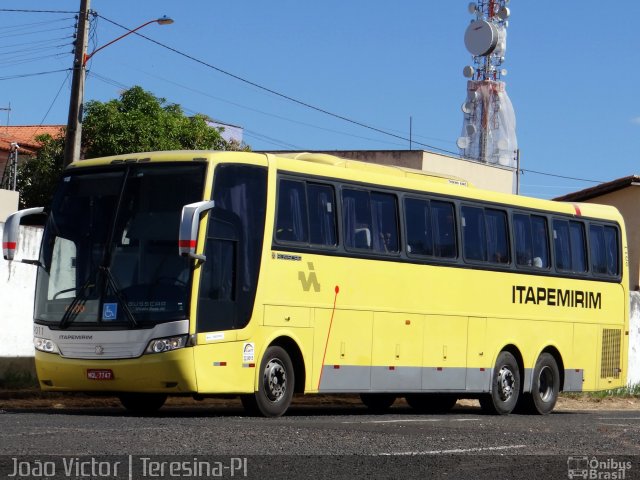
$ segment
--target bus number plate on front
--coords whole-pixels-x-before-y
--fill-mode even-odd
[[[113,380],[114,378],[113,371],[109,369],[87,369],[87,378],[90,380]]]

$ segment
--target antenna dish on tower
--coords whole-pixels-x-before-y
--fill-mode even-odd
[[[469,3],[468,6],[468,10],[470,14],[475,14],[477,11],[477,5],[474,3]]]
[[[469,145],[470,142],[469,137],[458,137],[456,143],[459,149],[466,149]]]
[[[501,20],[506,21],[507,19],[510,15],[510,10],[508,7],[504,6],[497,11],[497,15]]]
[[[475,69],[471,66],[465,66],[463,70],[463,76],[467,78],[472,78],[475,72]]]
[[[490,54],[496,47],[499,37],[498,29],[494,24],[485,20],[474,20],[467,28],[464,39],[465,46],[470,53],[475,56],[484,56]]]

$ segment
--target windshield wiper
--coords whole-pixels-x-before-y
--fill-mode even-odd
[[[91,275],[89,277],[78,293],[74,298],[67,308],[60,321],[58,325],[59,329],[64,329],[68,327],[82,310],[84,306],[80,303],[86,301],[86,297],[85,293],[88,288],[92,286],[91,281]],[[64,290],[67,291],[75,290],[73,289]],[[55,295],[62,293],[63,292],[59,292]]]
[[[103,272],[109,286],[111,287],[118,302],[124,311],[128,321],[130,328],[136,328],[138,324],[125,299],[113,276],[112,272],[108,266],[102,266],[98,268]]]

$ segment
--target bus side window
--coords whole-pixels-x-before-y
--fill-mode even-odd
[[[398,224],[397,203],[395,195],[390,194],[373,192],[371,196],[372,219],[373,229],[373,247],[375,251],[383,253],[397,253],[399,250],[398,233]]]
[[[586,255],[585,244],[584,225],[580,222],[554,219],[553,223],[554,233],[555,259],[557,268],[564,271],[580,273],[586,272]]]
[[[619,258],[620,260],[619,250],[618,231],[616,227],[604,226],[604,246],[606,258],[607,269],[607,273],[612,276],[617,276],[620,274],[619,263],[620,265]]]
[[[604,228],[600,225],[590,225],[589,230],[590,255],[592,271],[596,274],[607,274],[607,264],[604,243]]]
[[[364,249],[370,250],[372,248],[371,233],[371,212],[369,192],[361,190],[344,189],[342,195],[343,204],[344,240],[345,246],[349,248]]]
[[[309,227],[310,243],[315,245],[328,246],[337,246],[335,196],[333,188],[328,185],[324,185],[309,183],[307,187],[309,214]]]
[[[516,253],[515,252],[517,266],[541,268],[547,269],[549,266],[549,258],[548,235],[546,220],[544,217],[524,214],[514,214],[513,218]]]
[[[487,261],[494,263],[505,264],[509,263],[509,251],[508,232],[506,211],[491,209],[485,209],[485,222],[487,249]]]
[[[589,230],[589,234],[590,254],[592,271],[596,274],[602,275],[617,276],[619,273],[617,229],[609,226],[595,225],[590,225]]]
[[[406,231],[407,253],[414,255],[433,255],[433,233],[431,217],[431,207],[429,201],[410,198],[406,198],[404,202],[405,222],[407,233]]]
[[[486,237],[485,230],[484,209],[476,207],[464,206],[461,208],[462,218],[463,252],[465,260],[482,261],[487,261],[485,245],[485,239]]]
[[[443,258],[455,258],[457,255],[455,211],[453,204],[447,202],[435,201],[431,201],[431,213],[434,243],[434,255]]]
[[[283,179],[279,182],[277,214],[275,236],[277,241],[308,243],[308,229],[307,206],[305,187],[305,183],[300,181],[295,181]]]

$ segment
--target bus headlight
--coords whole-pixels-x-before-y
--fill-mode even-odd
[[[146,354],[153,353],[160,353],[175,350],[186,346],[188,335],[182,335],[180,336],[171,337],[156,339],[152,340],[149,344],[145,351]]]
[[[34,337],[34,345],[36,349],[43,352],[52,353],[60,353],[58,348],[56,344],[52,340],[38,337]]]

